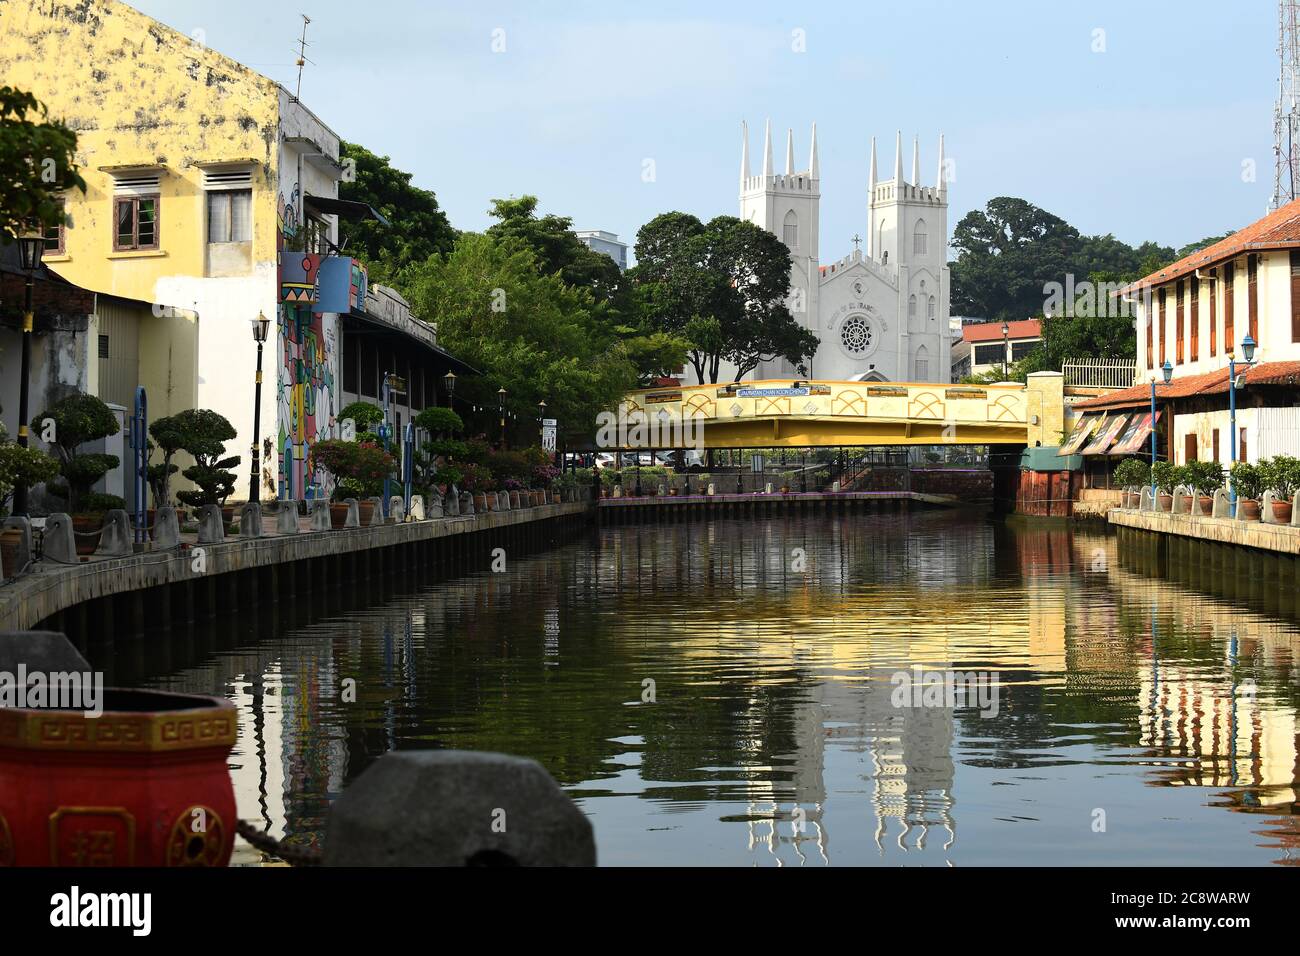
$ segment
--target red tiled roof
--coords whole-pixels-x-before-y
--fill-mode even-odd
[[[1190,254],[1170,265],[1128,285],[1121,292],[1126,293],[1164,284],[1191,273],[1200,268],[1206,268],[1231,259],[1245,252],[1259,250],[1300,247],[1300,198],[1280,207],[1261,219],[1210,246]]]
[[[1221,369],[1203,374],[1174,378],[1168,386],[1158,381],[1156,395],[1158,404],[1173,399],[1228,392],[1228,368]],[[1247,371],[1247,385],[1275,385],[1300,387],[1300,361],[1283,361],[1256,365]],[[1150,383],[1145,382],[1106,395],[1076,403],[1073,408],[1081,410],[1148,406],[1150,402]]]
[[[962,327],[962,339],[967,342],[988,342],[1003,339],[1002,323],[992,322],[967,324]],[[1007,323],[1009,331],[1007,336],[1009,340],[1041,337],[1041,323],[1035,319],[1011,321]]]

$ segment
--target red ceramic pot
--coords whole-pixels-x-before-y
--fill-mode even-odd
[[[1271,501],[1272,511],[1275,522],[1282,524],[1290,524],[1292,519],[1293,507],[1291,501]]]
[[[237,736],[235,706],[224,699],[144,690],[109,688],[104,691],[103,714],[92,718],[76,710],[0,708],[0,866],[226,866],[230,859],[237,819],[233,789],[226,761]]]
[[[97,533],[102,531],[104,516],[100,514],[76,514],[71,516],[76,554],[80,556],[93,555],[98,547],[99,538]]]
[[[372,520],[375,508],[375,502],[368,499],[362,501],[358,501],[358,506],[359,522],[362,527],[369,527]]]
[[[1213,497],[1201,495],[1198,499],[1201,514],[1207,516],[1212,515],[1213,507]]]
[[[1257,500],[1244,498],[1238,500],[1238,505],[1244,516],[1245,520],[1258,521],[1260,518],[1260,505]]]
[[[349,509],[349,504],[342,502],[330,502],[329,507],[330,511],[331,525],[332,529],[341,529],[345,527]]]
[[[1158,504],[1161,511],[1172,512],[1172,495],[1162,494],[1158,494]]]

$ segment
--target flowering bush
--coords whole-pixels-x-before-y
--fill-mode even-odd
[[[458,485],[461,489],[473,493],[484,492],[495,489],[495,482],[490,471],[485,465],[474,463],[465,463],[460,466],[462,477]]]
[[[371,497],[383,494],[384,479],[392,475],[396,463],[394,457],[373,442],[352,442],[335,439],[318,442],[312,449],[312,457],[315,464],[323,467],[338,479],[334,493],[335,500],[341,500],[347,497]]]

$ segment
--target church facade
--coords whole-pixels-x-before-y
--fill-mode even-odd
[[[808,377],[825,380],[950,381],[949,274],[947,263],[947,181],[942,135],[939,142],[938,173],[932,186],[920,184],[919,144],[914,142],[910,182],[903,178],[901,133],[897,137],[893,177],[882,180],[877,174],[876,143],[872,139],[868,191],[867,252],[859,249],[826,265],[819,256],[820,175],[815,123],[812,130],[808,166],[795,169],[793,131],[787,133],[785,173],[774,171],[770,120],[765,130],[760,174],[751,172],[748,131],[744,124],[740,176],[740,216],[779,236],[788,247],[792,265],[789,304],[793,317],[820,338],[820,346],[808,365]],[[793,377],[799,373],[787,362],[781,359],[762,364],[753,374],[755,379]],[[733,376],[723,369],[720,378],[727,381]]]

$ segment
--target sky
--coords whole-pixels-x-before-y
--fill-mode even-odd
[[[776,168],[784,172],[786,128],[795,130],[796,168],[807,167],[810,124],[817,123],[821,173],[821,261],[850,253],[854,234],[865,234],[870,137],[877,136],[881,176],[893,173],[895,130],[904,134],[904,177],[910,177],[912,136],[920,136],[922,182],[933,183],[941,131],[951,165],[949,234],[964,214],[1002,195],[1026,198],[1089,234],[1111,233],[1132,245],[1150,239],[1173,247],[1241,227],[1265,214],[1273,187],[1272,114],[1278,83],[1276,4],[1272,0],[1060,3],[1025,0],[782,3],[772,2],[447,2],[302,0],[296,5],[264,0],[136,0],[132,5],[292,88],[302,12],[311,16],[301,100],[342,137],[385,156],[436,195],[456,228],[481,230],[493,197],[537,194],[543,211],[571,217],[577,229],[605,229],[632,243],[639,227],[663,211],[682,210],[704,218],[737,212],[742,119],[749,123],[754,171],[761,165],[763,123],[771,118]]]

